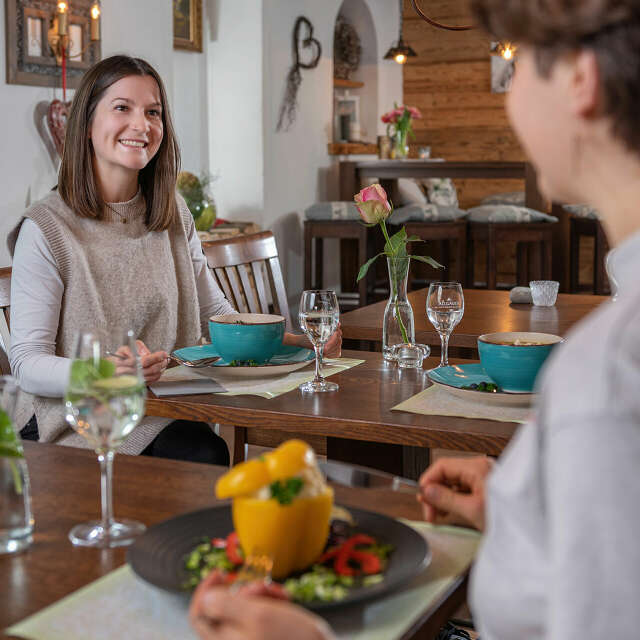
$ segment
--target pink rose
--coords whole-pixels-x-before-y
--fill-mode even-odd
[[[394,121],[396,121],[404,115],[404,110],[405,112],[404,106],[393,109],[392,116],[394,119]]]
[[[390,113],[386,113],[381,116],[381,121],[386,124],[390,123],[391,121],[391,117]]]
[[[388,201],[386,191],[378,184],[374,184],[363,189],[353,197],[361,217],[364,222],[370,224],[376,224],[388,218],[391,212],[392,208]]]
[[[422,118],[422,115],[420,111],[415,107],[408,107],[408,109],[410,113],[412,118],[418,118],[416,119]]]

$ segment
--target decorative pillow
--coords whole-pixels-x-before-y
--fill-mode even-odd
[[[543,222],[558,222],[557,218],[533,209],[511,205],[499,205],[482,205],[468,210],[468,219],[472,222],[489,223],[520,223]]]
[[[486,197],[481,201],[481,205],[490,205],[503,204],[519,206],[525,206],[525,191],[516,191],[514,192],[509,192],[493,194]]]
[[[457,220],[465,217],[468,213],[454,206],[448,206],[428,203],[423,205],[408,205],[395,210],[390,220],[391,224],[404,224],[408,222],[448,222]]]
[[[593,219],[599,219],[600,215],[598,211],[592,207],[588,205],[580,204],[582,205],[563,205],[563,208],[572,214],[578,217],[588,218]]]
[[[422,180],[422,183],[427,192],[428,201],[433,204],[458,207],[458,201],[456,189],[450,178],[427,178]]]
[[[334,201],[330,202],[322,202],[313,204],[305,210],[305,218],[308,220],[360,220],[360,215],[354,203],[346,201]]]
[[[414,179],[404,178],[398,178],[398,185],[399,201],[395,203],[398,207],[406,205],[425,205],[428,201],[418,181]]]

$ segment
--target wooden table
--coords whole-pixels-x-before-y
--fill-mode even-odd
[[[465,311],[462,321],[454,330],[449,341],[450,346],[476,349],[478,336],[487,333],[509,331],[529,331],[547,333],[564,336],[570,328],[604,301],[610,299],[606,296],[559,294],[555,307],[542,307],[509,304],[509,292],[489,290],[469,289],[464,291]],[[386,301],[382,301],[341,315],[342,338],[382,342],[382,323]],[[424,288],[408,294],[414,312],[415,338],[418,343],[440,346],[440,338],[426,316],[426,297],[428,289]]]
[[[364,359],[365,363],[330,377],[341,387],[338,392],[302,395],[297,389],[272,399],[250,396],[227,396],[212,394],[155,398],[150,395],[147,402],[147,414],[172,418],[208,421],[248,428],[256,427],[331,437],[327,452],[330,458],[339,458],[340,449],[348,446],[348,440],[470,451],[498,455],[513,435],[516,425],[498,421],[422,415],[390,410],[396,405],[421,391],[430,384],[424,370],[400,369],[383,361],[381,352],[344,351],[344,357]],[[426,370],[435,367],[438,361],[433,358],[424,361]],[[388,459],[403,453],[400,448],[394,455],[391,448],[386,448]],[[398,468],[386,468],[397,472],[406,467],[400,459]]]
[[[25,450],[31,478],[35,526],[34,545],[26,552],[11,556],[0,556],[0,582],[2,589],[0,600],[0,634],[9,625],[19,621],[124,564],[126,549],[101,550],[73,547],[66,537],[73,525],[99,516],[99,470],[95,454],[91,451],[52,445],[25,442]],[[114,472],[114,500],[116,517],[137,519],[149,525],[184,512],[217,505],[212,490],[216,479],[226,469],[207,465],[135,456],[116,456]],[[460,575],[450,590],[428,611],[423,612],[421,621],[406,638],[431,638],[465,598],[467,575]],[[420,518],[419,508],[413,495],[375,490],[375,510],[393,517]],[[371,491],[335,487],[337,501],[348,506],[371,508]]]

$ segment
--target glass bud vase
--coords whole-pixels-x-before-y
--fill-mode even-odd
[[[408,157],[409,149],[407,142],[407,130],[397,130],[395,133],[394,140],[393,155],[394,159],[405,159]]]
[[[399,258],[387,258],[390,296],[384,312],[383,325],[383,358],[388,361],[395,361],[393,350],[395,345],[410,342],[415,342],[415,332],[413,311],[407,296],[407,286],[410,258],[406,256]]]

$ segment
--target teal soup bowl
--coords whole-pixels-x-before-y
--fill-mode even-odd
[[[209,319],[209,330],[211,342],[218,353],[227,364],[233,361],[253,361],[259,364],[264,364],[274,355],[282,343],[285,330],[285,321],[284,317],[276,315],[245,313],[218,316],[214,316]]]
[[[528,332],[503,332],[482,335],[478,339],[478,346],[479,356],[483,367],[489,377],[505,392],[532,392],[539,370],[551,352],[555,345],[563,341],[561,337],[551,334]]]

